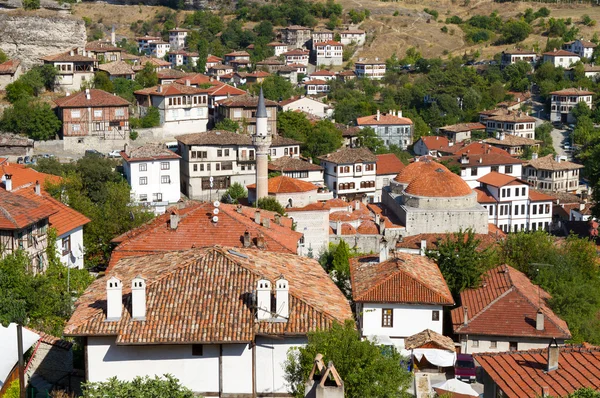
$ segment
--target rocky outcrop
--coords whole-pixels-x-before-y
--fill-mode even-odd
[[[23,66],[27,68],[40,63],[39,58],[49,55],[67,51],[73,48],[84,48],[86,41],[86,31],[83,21],[66,18],[54,17],[24,16],[17,16],[6,14],[0,14],[0,47],[9,57],[21,60]]]

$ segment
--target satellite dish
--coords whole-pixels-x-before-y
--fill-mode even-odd
[[[214,207],[218,208],[220,206],[220,202],[218,200],[213,203]]]
[[[213,213],[214,215],[218,215],[219,213],[219,209],[215,208],[214,210],[213,208]]]
[[[218,222],[218,215],[217,217],[216,215],[212,217],[212,221],[215,223]]]

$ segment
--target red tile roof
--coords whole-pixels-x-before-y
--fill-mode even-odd
[[[448,239],[455,241],[456,239],[456,234],[428,233],[401,238],[396,244],[396,248],[401,249],[413,249],[420,250],[422,241],[425,240],[428,249],[432,249],[437,248],[440,242],[444,242]],[[481,251],[498,244],[500,240],[504,238],[507,235],[492,224],[488,224],[489,234],[475,234],[475,237],[479,242],[476,248]],[[466,234],[464,240],[468,238]]]
[[[549,94],[556,95],[563,95],[578,96],[582,96],[595,95],[595,93],[591,91],[584,90],[576,88],[569,88],[561,90],[552,92]]]
[[[98,61],[94,58],[93,58],[78,54],[74,50],[72,55],[70,51],[68,51],[63,53],[50,55],[40,58],[42,60],[48,62],[84,62],[95,63]]]
[[[371,163],[376,163],[377,158],[369,149],[365,147],[353,148],[344,147],[336,151],[325,155],[319,156],[320,160],[332,163],[339,164],[349,164],[370,162]]]
[[[495,154],[510,156],[507,151],[504,150],[485,143],[477,142],[473,142],[454,152],[455,155],[460,155],[464,153],[470,155]]]
[[[5,63],[0,63],[0,75],[8,74],[12,75],[12,74],[16,73],[17,70],[20,64],[19,60],[12,59],[14,60],[10,60],[3,62]]]
[[[281,55],[286,56],[296,56],[300,55],[307,56],[309,55],[309,52],[305,50],[298,49],[294,49],[286,52]],[[303,66],[305,66],[304,64]]]
[[[412,125],[413,123],[411,119],[397,116],[385,113],[379,113],[379,119],[377,118],[377,114],[368,116],[361,117],[357,118],[357,126],[383,125]]]
[[[553,50],[555,51],[545,52],[541,55],[547,56],[551,56],[555,57],[559,56],[578,57],[579,57],[579,55],[565,50]]]
[[[453,305],[454,301],[442,274],[434,261],[424,256],[404,253],[397,253],[394,257],[380,264],[377,257],[365,256],[352,258],[350,266],[354,302],[400,303]]]
[[[312,191],[318,189],[318,187],[312,183],[297,179],[281,175],[268,179],[268,193],[271,194],[299,193]],[[256,184],[251,184],[246,187],[250,190],[256,190]]]
[[[188,249],[195,247],[205,247],[218,244],[235,247],[243,247],[243,235],[247,230],[250,234],[253,243],[260,234],[264,235],[265,245],[265,250],[283,253],[297,253],[298,242],[303,234],[291,230],[292,221],[284,216],[280,218],[282,226],[275,223],[275,213],[261,210],[261,219],[267,217],[271,220],[269,228],[254,222],[255,208],[240,206],[241,214],[235,205],[222,204],[219,208],[219,221],[213,224],[212,219],[214,207],[212,203],[206,203],[188,202],[186,206],[178,210],[180,219],[176,230],[170,228],[170,213],[161,215],[144,225],[113,239],[113,243],[120,243],[112,252],[109,269],[121,258],[144,254]]]
[[[462,155],[458,155],[444,156],[437,158],[438,161],[448,165],[456,165],[462,168],[479,167],[497,165],[510,165],[523,164],[523,161],[507,154],[488,153],[486,154],[475,154],[466,156],[466,159],[463,159]]]
[[[213,55],[209,55],[206,62],[209,63],[217,63],[223,61],[223,59],[219,57]]]
[[[353,317],[348,302],[316,260],[297,256],[293,254],[273,253],[252,249],[214,246],[207,248],[156,254],[149,256],[127,258],[120,261],[105,276],[94,281],[76,303],[76,308],[64,331],[65,335],[80,336],[117,335],[117,344],[149,344],[247,342],[254,340],[256,335],[301,336],[311,331],[329,328],[333,322],[342,322]],[[289,320],[279,322],[257,321],[250,299],[259,279],[263,277],[274,282],[282,276],[289,280]],[[123,283],[123,305],[122,316],[119,321],[106,321],[106,280],[112,276],[117,276]],[[132,278],[142,274],[146,281],[146,321],[132,321],[129,309]]]
[[[535,398],[543,396],[543,390],[547,388],[548,396],[565,397],[579,389],[587,387],[597,391],[600,386],[600,347],[567,345],[559,348],[558,370],[547,371],[548,354],[547,349],[542,349],[501,353],[475,354],[475,358],[480,365],[504,394],[508,398]]]
[[[404,168],[394,179],[395,181],[409,185],[405,188],[405,192],[412,195],[428,197],[454,197],[470,195],[473,192],[466,182],[459,176],[453,173],[445,166],[439,163],[432,161],[421,161],[412,163]]]
[[[376,175],[386,175],[390,174],[397,175],[405,166],[395,154],[383,154],[381,155],[376,155],[377,159],[376,166]]]
[[[357,231],[351,224],[347,223],[343,223],[342,225],[341,223],[341,235],[356,235]]]
[[[371,220],[366,220],[361,223],[357,229],[357,233],[364,235],[375,235],[379,234],[379,227]]]
[[[45,219],[56,213],[56,209],[25,197],[14,192],[9,192],[2,189],[0,192],[0,230],[19,230]]]
[[[514,182],[519,180],[518,178],[510,175],[504,174],[497,172],[493,171],[476,180],[479,181],[478,182],[496,187],[502,187],[510,184]],[[523,184],[527,184],[524,181]]]
[[[424,136],[419,139],[424,143],[428,150],[439,150],[443,148],[449,147],[450,142],[447,137],[439,136]]]
[[[313,44],[315,47],[332,46],[343,46],[343,44],[339,42],[332,40],[327,40],[329,41],[321,42],[317,42]]]
[[[477,122],[475,123],[463,123],[451,125],[440,127],[440,130],[444,131],[457,132],[465,132],[475,130],[485,130],[486,126],[481,123]]]
[[[124,99],[118,96],[99,89],[89,89],[89,94],[90,98],[88,100],[86,91],[81,91],[75,94],[59,98],[54,101],[58,107],[65,108],[96,107],[128,106],[130,103]]]
[[[486,188],[477,187],[473,189],[476,192],[477,196],[477,202],[481,204],[495,203],[499,202],[496,199]]]
[[[348,209],[351,204],[342,200],[338,198],[334,198],[336,199],[331,199],[324,202],[318,202],[310,204],[301,208],[292,208],[286,209],[287,212],[302,211],[312,211],[325,210],[329,211],[331,209]]]
[[[171,96],[185,94],[207,94],[209,90],[197,87],[189,86],[184,85],[176,83],[172,83],[170,84],[160,85],[135,91],[134,94],[139,95]],[[161,90],[159,93],[159,89]]]
[[[5,158],[0,158],[0,163],[2,174],[12,174],[12,188],[15,190],[21,187],[33,185],[38,180],[43,188],[46,183],[58,184],[62,181],[61,177],[49,174],[39,172],[22,164],[11,163]]]
[[[543,201],[553,201],[551,202],[557,201],[555,197],[550,195],[530,189],[529,192],[529,197],[530,201],[534,202]]]
[[[547,292],[532,283],[525,274],[507,265],[502,265],[484,273],[479,288],[467,289],[461,293],[461,307],[452,310],[451,315],[455,334],[473,334],[487,336],[500,336],[542,338],[558,338],[569,339],[571,335],[566,322],[561,319],[548,307],[547,302],[551,297]],[[545,317],[544,330],[540,331],[536,330],[536,315],[539,310],[543,311]],[[464,323],[464,307],[467,307],[467,324]]]

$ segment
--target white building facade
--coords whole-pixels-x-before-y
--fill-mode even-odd
[[[169,39],[170,49],[177,50],[185,48],[186,44],[186,38],[189,32],[190,31],[186,29],[177,28],[169,31]]]
[[[593,105],[593,98],[594,92],[580,89],[582,88],[569,88],[549,93],[551,94],[550,122],[576,123],[576,120],[572,113],[573,108],[580,102],[584,102],[591,110]]]
[[[357,118],[357,126],[361,129],[368,127],[373,129],[386,146],[392,145],[396,145],[405,150],[412,144],[413,130],[413,123],[411,119],[402,117],[402,111],[390,111],[387,113],[382,113],[378,110],[376,115],[366,116]]]
[[[555,51],[543,53],[542,62],[550,62],[556,67],[562,67],[566,69],[570,67],[574,64],[580,61],[580,56],[572,52],[564,50],[553,50]]]
[[[337,65],[342,65],[343,61],[343,45],[340,43],[332,40],[324,42],[318,42],[313,44],[313,58],[316,66],[324,65],[328,65],[332,66]]]
[[[376,189],[376,167],[377,157],[366,148],[343,148],[333,153],[318,157],[321,161],[321,165],[324,169],[324,177],[325,183],[332,192],[336,198],[345,198],[349,200],[359,199],[373,203]]]
[[[591,59],[596,45],[595,43],[581,39],[576,39],[578,40],[571,41],[563,44],[563,49],[576,54],[583,58]]]
[[[385,61],[380,61],[357,61],[355,64],[355,73],[357,77],[362,78],[366,78],[376,80],[381,80],[385,76],[386,72],[386,65]]]

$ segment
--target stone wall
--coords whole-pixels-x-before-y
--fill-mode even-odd
[[[83,48],[86,43],[86,31],[83,21],[69,18],[55,17],[21,16],[0,13],[0,48],[11,58],[18,58],[26,69],[41,62],[39,58],[49,55],[65,52],[73,48]]]

